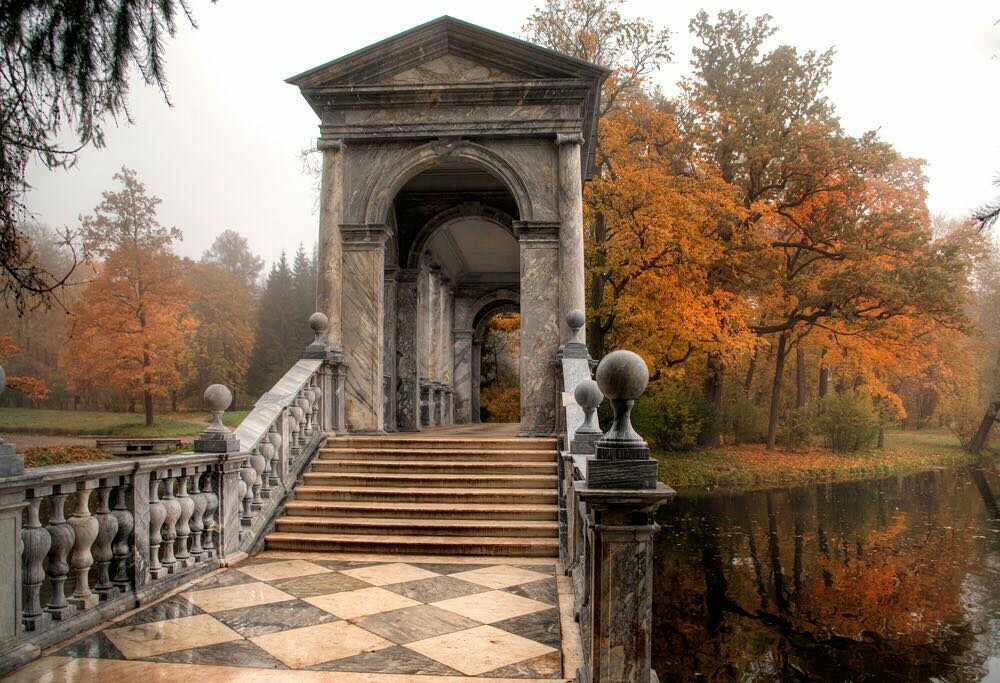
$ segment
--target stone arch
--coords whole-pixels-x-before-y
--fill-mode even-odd
[[[514,219],[506,213],[494,207],[476,202],[466,202],[445,210],[432,217],[419,231],[415,237],[407,255],[407,268],[418,268],[428,246],[436,232],[454,222],[471,217],[476,217],[495,224],[504,229],[516,239],[516,235],[513,226]]]
[[[459,159],[475,163],[502,182],[513,197],[518,208],[519,221],[532,221],[534,213],[530,194],[520,172],[505,158],[485,146],[467,141],[452,143],[436,141],[415,148],[393,163],[387,173],[372,174],[373,181],[367,188],[361,205],[364,209],[364,223],[371,225],[384,225],[388,218],[390,206],[398,193],[409,180],[423,171],[430,169],[446,160]]]
[[[506,305],[520,308],[520,295],[518,291],[506,288],[501,288],[490,292],[480,297],[469,307],[467,316],[461,321],[456,320],[456,327],[472,330],[476,330],[480,324],[500,308]]]

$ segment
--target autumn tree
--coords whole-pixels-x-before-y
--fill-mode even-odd
[[[48,397],[48,388],[43,378],[32,376],[9,374],[6,378],[6,387],[20,393],[30,401],[45,401]],[[12,357],[23,351],[9,336],[0,336],[0,366],[4,365]]]
[[[79,391],[97,390],[120,391],[143,400],[146,426],[154,424],[153,398],[164,396],[181,385],[180,369],[185,357],[187,338],[196,325],[187,314],[192,294],[184,282],[182,262],[170,251],[171,244],[182,237],[179,229],[162,227],[155,216],[160,199],[147,193],[134,171],[124,168],[113,177],[123,187],[117,192],[107,191],[92,215],[83,218],[81,231],[87,255],[99,260],[96,277],[83,294],[62,360],[62,366],[72,387]]]
[[[203,253],[202,262],[219,265],[241,284],[246,291],[252,294],[256,294],[258,287],[258,280],[264,265],[263,259],[252,252],[246,238],[233,230],[225,230],[217,236],[210,248]]]
[[[201,393],[209,384],[220,383],[231,388],[237,397],[244,391],[254,338],[253,319],[253,301],[247,294],[244,281],[236,278],[222,266],[211,263],[197,263],[189,266],[186,280],[193,296],[187,314],[198,325],[187,338],[186,361],[183,370],[184,394],[200,401]]]
[[[103,145],[102,121],[106,116],[128,121],[127,99],[130,75],[137,71],[148,85],[156,85],[166,95],[164,40],[176,33],[179,15],[194,23],[185,0],[115,0],[91,3],[36,2],[14,1],[0,4],[0,244],[0,300],[22,313],[34,304],[49,304],[65,282],[69,272],[48,270],[39,260],[30,240],[19,224],[27,217],[25,172],[33,159],[49,169],[66,168],[75,162],[77,153],[88,144]]]

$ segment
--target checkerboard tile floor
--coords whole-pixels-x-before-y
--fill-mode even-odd
[[[553,564],[511,565],[406,562],[310,561],[299,559],[258,558],[216,574],[167,599],[54,652],[51,656],[267,669],[515,679],[562,678],[561,634],[555,568]]]

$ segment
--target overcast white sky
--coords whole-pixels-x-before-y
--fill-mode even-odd
[[[173,108],[167,106],[158,90],[136,83],[130,97],[134,126],[108,126],[106,148],[84,150],[75,169],[54,173],[34,166],[27,177],[33,187],[27,202],[39,221],[57,227],[77,225],[79,215],[90,213],[122,164],[135,169],[150,191],[161,197],[160,222],[184,231],[179,253],[197,258],[220,231],[231,227],[248,237],[252,248],[271,262],[283,249],[292,253],[300,242],[310,248],[318,230],[311,179],[303,173],[299,153],[315,140],[318,120],[286,78],[445,13],[505,33],[517,35],[536,0],[425,0],[307,1],[221,0],[216,4],[192,0],[199,29],[184,28],[168,47],[167,71]],[[795,0],[704,2],[627,0],[625,12],[651,18],[673,33],[674,62],[657,79],[668,92],[688,69],[692,42],[687,31],[688,20],[699,10],[737,9],[753,14],[770,13],[781,30],[777,39],[804,49],[837,48],[830,94],[849,133],[875,128],[904,154],[928,160],[930,210],[958,216],[997,193],[990,183],[1000,171],[1000,55],[1000,4],[997,0],[934,2],[843,1],[831,4]]]

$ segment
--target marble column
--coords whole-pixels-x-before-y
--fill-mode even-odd
[[[421,273],[415,269],[405,269],[398,272],[396,286],[397,342],[396,349],[397,359],[396,424],[399,431],[420,431],[420,370],[423,352],[419,342],[423,338],[422,317],[419,313],[418,279]]]
[[[578,134],[566,135],[560,133],[557,137],[559,172],[558,201],[561,223],[559,232],[560,248],[559,288],[560,306],[559,311],[561,344],[567,343],[574,334],[565,321],[566,313],[576,309],[586,311],[585,290],[584,234],[582,197],[581,154],[582,137]]]
[[[343,240],[343,313],[342,344],[345,362],[347,366],[345,408],[348,432],[383,433],[383,307],[384,246],[387,232],[383,225],[343,224],[340,229]]]
[[[454,395],[454,415],[456,424],[472,423],[472,367],[473,339],[474,329],[455,329],[453,333],[454,375],[453,379]]]
[[[556,393],[555,376],[552,369],[560,344],[559,288],[554,280],[559,270],[559,223],[519,221],[514,224],[520,247],[520,289],[521,311],[520,342],[521,436],[551,436],[556,430],[556,406],[553,397]]]
[[[440,344],[442,356],[442,375],[441,380],[446,389],[445,396],[445,404],[443,424],[449,425],[454,423],[451,400],[453,387],[455,356],[454,355],[454,291],[448,279],[443,278],[442,321],[442,338]]]
[[[326,140],[321,138],[317,146],[322,154],[322,174],[319,211],[320,215],[317,251],[318,257],[317,310],[327,315],[329,323],[325,339],[327,346],[334,350],[339,350],[342,343],[342,256],[342,239],[340,227],[344,216],[344,186],[345,154],[344,143],[339,140]]]
[[[396,431],[397,427],[396,415],[397,359],[396,347],[397,343],[397,317],[396,313],[397,295],[397,277],[399,269],[395,267],[387,267],[384,272],[383,351],[383,375],[384,379],[383,416],[384,428],[388,431]]]
[[[481,379],[481,362],[482,340],[478,339],[474,339],[472,343],[471,372],[470,412],[471,416],[471,422],[476,423],[481,423],[481,406],[480,401]]]
[[[441,313],[442,307],[442,279],[440,267],[432,266],[430,270],[429,291],[429,314],[431,323],[428,344],[429,366],[428,377],[433,381],[441,381],[441,341],[442,319]]]

